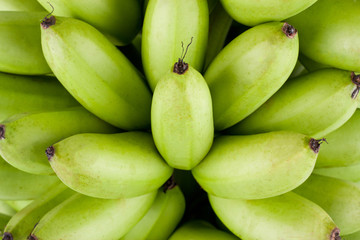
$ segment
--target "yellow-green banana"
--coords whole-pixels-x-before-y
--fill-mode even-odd
[[[305,67],[309,72],[315,71],[319,69],[330,68],[331,68],[331,66],[320,63],[313,60],[309,58],[303,54],[300,53],[299,56],[299,60]]]
[[[45,11],[45,9],[35,0],[0,0],[0,11],[29,11],[34,12]]]
[[[41,38],[39,26],[39,23],[46,14],[46,12],[27,12],[5,11],[1,11],[0,14],[0,71],[16,74],[35,75],[52,73],[43,55],[41,44]]]
[[[322,168],[315,168],[313,172],[319,175],[337,178],[349,181],[360,181],[360,164],[356,164],[358,165],[354,165],[342,167]]]
[[[207,222],[203,220],[193,220],[185,223],[181,226],[173,233],[169,239],[170,240],[183,240],[187,239],[196,240],[235,240],[240,239],[235,236],[220,230],[216,229],[214,226]]]
[[[358,95],[360,87],[360,76],[350,72],[336,69],[322,69],[296,78],[286,82],[281,89],[272,96],[269,100],[253,113],[227,131],[231,134],[250,134],[281,130],[289,130],[299,132],[317,138],[322,138],[342,125],[352,116],[360,102]]]
[[[6,203],[10,206],[17,211],[20,211],[21,210],[31,203],[34,200],[7,200]]]
[[[138,196],[156,190],[167,181],[172,174],[173,169],[167,165],[156,150],[151,134],[143,132],[127,132],[116,134],[78,134],[63,140],[47,148],[46,152],[51,166],[59,178],[67,185],[74,190],[86,195],[94,197],[115,199],[116,198]]]
[[[307,74],[309,72],[299,60],[298,60],[290,76],[289,75],[289,79],[295,78],[302,75]]]
[[[292,26],[286,23],[278,22],[271,22],[254,27],[241,34],[227,45],[216,57],[207,69],[204,77],[208,83],[213,101],[214,117],[215,130],[222,130],[235,124],[246,117],[257,109],[281,87],[290,75],[295,66],[297,61],[299,44],[297,30]]]
[[[313,174],[300,186],[292,191],[308,199],[318,205],[326,211],[340,229],[342,234],[345,235],[360,231],[360,188],[353,183],[334,178]]]
[[[49,163],[44,151],[50,145],[73,135],[81,133],[114,133],[118,131],[115,127],[101,120],[82,107],[76,107],[67,109],[23,115],[16,119],[11,118],[11,121],[5,121],[0,124],[0,154],[9,164],[23,171],[35,174],[49,175],[54,173]]]
[[[0,213],[3,214],[7,215],[12,216],[16,213],[16,210],[9,205],[6,201],[0,200]],[[1,228],[0,230],[2,230]]]
[[[158,191],[154,191],[134,198],[106,199],[101,199],[89,197],[80,194],[76,194],[71,197],[47,213],[35,227],[28,240],[76,240],[117,240],[127,233],[146,213],[151,206]]]
[[[142,21],[141,6],[140,0],[104,0],[100,1],[96,0],[51,0],[50,3],[46,0],[37,0],[41,5],[50,12],[53,10],[53,14],[56,16],[71,17],[79,19],[86,22],[95,27],[110,39],[115,45],[128,45],[140,30]]]
[[[8,222],[11,218],[12,217],[6,214],[0,213],[0,237],[1,237],[3,233],[2,231]],[[6,240],[5,238],[4,240]]]
[[[341,235],[343,240],[359,240],[360,238],[360,231],[357,232],[352,234],[346,235]]]
[[[187,53],[186,58],[188,63],[197,70],[201,72],[204,62],[205,54],[208,37],[208,33],[209,17],[207,0],[151,0],[147,6],[142,33],[142,58],[145,74],[151,88],[154,91],[157,82],[165,75],[178,59],[184,49],[181,44],[187,44],[192,38],[191,49]]]
[[[295,188],[305,181],[310,175],[314,167],[321,142],[314,139],[298,133],[292,132],[281,131],[255,135],[243,136],[223,136],[215,138],[213,146],[208,154],[202,162],[192,170],[193,176],[204,190],[213,195],[226,198],[259,199],[271,197],[285,193]]]
[[[319,240],[340,240],[339,233],[340,231],[331,218],[323,209],[314,203],[292,192],[275,197],[257,200],[227,199],[209,195],[210,203],[216,214],[220,219],[229,229],[234,234],[244,240],[278,240],[282,239],[290,240],[294,239]]]
[[[126,130],[141,129],[146,129],[150,127],[151,92],[146,85],[141,74],[119,50],[103,35],[92,26],[79,20],[70,18],[51,17],[45,19],[41,24],[41,39],[44,55],[49,65],[56,76],[64,86],[84,107],[97,116],[113,125]]]

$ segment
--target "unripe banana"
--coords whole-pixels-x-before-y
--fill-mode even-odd
[[[331,66],[320,63],[313,60],[309,58],[303,54],[300,53],[299,56],[299,60],[305,67],[309,72],[315,71],[319,69],[327,68],[331,68]]]
[[[346,235],[342,235],[342,239],[345,240],[359,240],[360,238],[360,231],[357,232],[352,234]]]
[[[208,36],[209,15],[207,1],[205,0],[151,0],[147,6],[142,33],[142,58],[145,74],[151,89],[154,90],[157,83],[169,70],[182,54],[182,50],[179,43],[188,42],[192,37],[191,51],[188,52],[186,57],[188,64],[200,72],[203,67]]]
[[[10,205],[5,202],[7,201],[4,201],[0,200],[0,213],[3,214],[7,215],[12,216],[16,213],[15,209],[10,206]]]
[[[5,200],[21,200],[34,199],[40,196],[49,189],[60,182],[56,176],[45,176],[30,174],[19,170],[13,167],[0,157],[0,199]]]
[[[209,195],[210,202],[215,212],[220,219],[229,229],[234,234],[244,240],[275,240],[284,239],[288,240],[292,239],[321,240],[340,240],[339,234],[339,230],[329,215],[320,207],[314,203],[292,192],[275,197],[257,200],[227,199]]]
[[[96,0],[51,0],[51,6],[47,0],[37,0],[41,5],[51,13],[53,6],[53,15],[58,16],[71,17],[79,19],[88,23],[96,28],[109,38],[115,45],[128,45],[140,30],[142,21],[141,8],[140,0],[104,0],[100,1]]]
[[[350,234],[360,230],[360,188],[353,183],[334,178],[321,176],[319,175],[313,174],[300,186],[292,191],[308,199],[318,205],[328,213],[335,223],[341,230],[342,235]]]
[[[271,197],[285,193],[295,188],[305,181],[310,175],[314,167],[321,142],[299,133],[282,131],[246,136],[223,136],[215,138],[213,146],[204,160],[196,167],[192,171],[195,178],[202,188],[207,192],[213,195],[226,198],[258,199]]]
[[[257,25],[261,23],[275,21],[280,21],[292,16],[304,10],[313,4],[318,0],[288,0],[284,1],[270,0],[259,0],[255,1],[251,0],[220,0],[226,10],[233,19],[241,23],[249,26],[253,26]]]
[[[230,127],[246,117],[257,109],[279,89],[289,77],[297,62],[299,44],[298,40],[297,31],[294,27],[286,23],[275,22],[260,25],[250,29],[240,35],[225,47],[216,57],[208,68],[204,76],[209,86],[213,101],[215,130],[221,130]]]
[[[87,109],[102,119],[120,128],[128,130],[137,129],[146,129],[150,127],[151,92],[146,85],[139,71],[117,50],[115,46],[98,31],[87,23],[71,18],[56,18],[53,16],[42,21],[42,46],[45,57],[49,65],[59,80],[70,93]]]
[[[37,113],[26,115],[16,119],[11,119],[11,121],[7,121],[0,123],[0,154],[9,164],[23,171],[34,174],[49,175],[54,173],[44,152],[45,149],[52,144],[73,135],[81,133],[113,133],[117,132],[116,128],[101,120],[82,107],[66,109],[57,111],[53,111]]]
[[[12,217],[6,214],[0,213],[0,236],[2,236],[2,231],[8,222],[11,218]]]
[[[10,206],[17,211],[20,211],[21,210],[31,203],[34,200],[7,200],[6,203]]]
[[[300,61],[297,61],[297,62],[294,69],[293,70],[290,76],[289,75],[289,79],[295,78],[308,73],[309,72]]]
[[[0,115],[0,123],[13,115],[27,112],[42,111],[46,111],[65,108],[69,107],[78,106],[79,104],[63,87],[55,78],[49,77],[33,77],[13,75],[2,73],[0,73],[0,94],[1,98]]]
[[[0,0],[0,11],[27,11],[36,12],[45,11],[45,9],[35,0]]]
[[[210,92],[205,80],[202,75],[188,64],[179,59],[179,62],[175,63],[173,70],[164,75],[157,85],[154,92],[151,109],[151,127],[154,141],[158,150],[162,156],[170,166],[178,169],[189,170],[196,166],[207,154],[211,147],[214,135],[213,117],[212,110],[212,102]]]
[[[35,226],[46,213],[76,193],[71,190],[61,183],[45,193],[40,197],[35,200],[29,205],[14,215],[7,224],[5,228],[4,233],[2,240],[26,240],[27,236],[31,233]]]
[[[258,109],[245,119],[228,130],[229,134],[250,134],[281,130],[289,130],[299,132],[315,138],[321,138],[340,127],[352,116],[360,102],[358,95],[360,87],[360,76],[350,72],[336,69],[322,69],[299,77],[285,83],[283,87]]]
[[[143,132],[126,132],[117,134],[78,134],[63,140],[51,146],[46,150],[51,166],[59,178],[67,185],[76,191],[89,196],[103,198],[117,198],[138,196],[156,190],[168,180],[174,170],[167,165],[156,150],[151,134]]]
[[[28,240],[107,240],[117,240],[129,231],[146,213],[155,199],[157,191],[155,191],[134,198],[106,199],[101,199],[88,197],[80,194],[76,194],[47,213],[39,222],[29,237]]]
[[[356,164],[358,165],[354,165],[342,167],[324,168],[315,168],[313,172],[319,175],[337,178],[353,182],[360,181],[360,164]]]
[[[186,239],[197,240],[235,240],[239,239],[235,236],[220,230],[216,229],[214,226],[207,222],[202,220],[194,220],[187,222],[178,228],[169,239],[170,240],[182,240]]]
[[[300,50],[303,54],[317,62],[334,67],[351,71],[360,71],[360,41],[359,37],[360,33],[360,5],[358,1],[348,0],[318,0],[314,5],[288,20],[290,24],[294,24],[298,29],[300,33]]]
[[[43,55],[41,44],[41,37],[38,23],[46,14],[46,12],[27,12],[3,11],[0,14],[0,61],[0,71],[16,74],[35,75],[52,73]]]

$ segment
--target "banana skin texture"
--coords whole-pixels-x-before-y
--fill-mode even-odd
[[[45,11],[45,9],[35,0],[29,0],[23,1],[25,0],[0,0],[0,11],[27,11],[36,12]]]
[[[12,119],[12,121],[5,121],[0,124],[1,139],[0,140],[0,154],[9,164],[23,171],[28,172],[33,174],[48,175],[54,174],[46,156],[44,151],[49,145],[76,134],[85,133],[115,133],[119,131],[111,125],[101,120],[82,107],[78,107],[54,111],[36,113],[23,116],[17,119]]]
[[[166,182],[172,174],[173,169],[167,165],[156,150],[151,134],[143,132],[126,132],[115,134],[78,134],[60,141],[47,149],[47,154],[51,166],[57,175],[67,186],[80,193],[93,197],[113,199],[117,198],[138,196],[156,190]]]
[[[100,1],[96,0],[52,0],[51,4],[54,8],[53,14],[56,16],[70,17],[78,19],[88,23],[96,28],[109,38],[115,45],[123,46],[129,44],[140,30],[142,21],[141,8],[140,0],[104,0]],[[47,0],[37,0],[47,11],[51,12],[52,8],[49,4]]]
[[[3,214],[11,216],[13,216],[17,211],[8,204],[7,203],[6,201],[0,200],[0,213]]]
[[[214,135],[213,117],[212,108],[212,102],[209,89],[202,75],[188,64],[188,69],[183,73],[169,72],[160,80],[155,89],[152,102],[151,111],[151,125],[154,141],[158,150],[162,156],[171,167],[184,170],[189,170],[196,166],[205,156],[211,148]],[[188,63],[181,62],[183,65]]]
[[[294,240],[300,239],[313,240],[340,240],[339,235],[339,230],[329,215],[320,207],[314,203],[292,192],[275,197],[258,200],[227,199],[214,196],[209,194],[210,203],[216,214],[229,230],[234,234],[244,240],[277,240],[281,239]]]
[[[300,32],[300,50],[304,55],[317,62],[334,67],[351,71],[360,71],[360,5],[358,1],[348,0],[318,0],[313,6],[287,20],[290,24],[294,24]]]
[[[283,20],[296,14],[304,10],[313,4],[318,0],[259,0],[255,1],[251,0],[220,0],[226,10],[232,18],[242,24],[250,26],[254,26],[264,22],[279,21]]]
[[[252,134],[272,131],[285,130],[295,131],[316,138],[322,138],[328,134],[341,126],[352,116],[360,102],[358,95],[360,77],[352,72],[335,69],[322,69],[296,78],[286,82],[281,89],[277,92],[265,103],[253,113],[246,118],[227,130],[227,134]]]
[[[97,240],[101,239],[105,240],[117,240],[129,231],[146,213],[151,206],[158,191],[154,191],[134,198],[106,199],[102,199],[94,198],[79,194],[74,195],[47,213],[36,226],[27,240]]]
[[[258,199],[272,197],[290,191],[298,186],[308,178],[313,170],[320,146],[318,141],[299,133],[291,132],[281,131],[247,136],[223,136],[215,138],[213,146],[204,160],[196,167],[192,171],[193,176],[204,190],[212,195],[227,198]]]
[[[302,185],[292,191],[308,199],[318,205],[328,213],[335,223],[341,230],[341,234],[347,235],[360,230],[360,188],[353,183],[334,178],[312,174]]]
[[[260,25],[252,28],[241,34],[227,45],[216,57],[212,62],[205,73],[204,77],[208,83],[213,101],[214,117],[215,130],[222,130],[234,125],[249,115],[257,109],[279,89],[289,77],[296,64],[298,55],[299,44],[297,30],[292,26],[286,23],[278,22],[273,22]]]
[[[205,54],[208,38],[209,16],[208,4],[206,0],[151,0],[148,5],[146,10],[142,32],[142,60],[146,77],[151,88],[154,91],[156,84],[169,70],[182,54],[182,42],[185,46],[191,41],[191,45],[186,57],[187,63],[198,71],[201,71],[204,63]]]
[[[64,18],[51,16],[42,22],[41,33],[41,39],[44,55],[53,72],[66,89],[88,110],[100,118],[117,127],[128,130],[141,129],[150,129],[150,121],[151,92],[146,85],[144,80],[141,74],[121,52],[103,35],[92,26],[79,20],[70,18]]]
[[[357,182],[355,181],[360,181],[360,164],[356,164],[358,165],[354,165],[342,167],[320,168],[315,168],[313,172],[319,175],[337,178],[342,179],[348,181]]]

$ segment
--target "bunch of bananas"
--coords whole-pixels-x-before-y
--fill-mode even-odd
[[[360,130],[360,96],[360,31],[360,2],[350,0],[102,0],[0,0],[0,233],[2,240],[202,240],[237,240],[360,240]]]

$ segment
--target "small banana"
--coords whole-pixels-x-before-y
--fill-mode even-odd
[[[313,172],[319,175],[337,178],[353,182],[360,181],[360,164],[356,164],[358,165],[354,165],[342,167],[322,168],[315,168]]]
[[[0,11],[27,11],[36,12],[45,11],[45,9],[35,0],[0,0]]]

